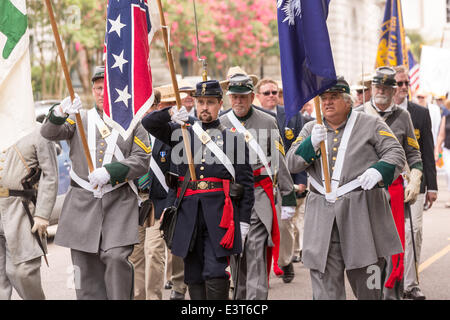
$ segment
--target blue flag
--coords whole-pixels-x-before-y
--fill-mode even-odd
[[[400,0],[387,0],[385,9],[384,18],[381,27],[381,32],[375,66],[377,68],[381,66],[394,66],[403,65],[408,68],[408,56],[405,41],[405,32],[403,24],[401,5]]]
[[[278,0],[277,4],[278,28],[284,103],[285,103],[286,123],[301,110],[304,104],[336,83],[336,75],[330,42],[326,22],[330,0]]]

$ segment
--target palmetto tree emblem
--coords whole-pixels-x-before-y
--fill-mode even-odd
[[[301,17],[301,0],[278,0],[277,3],[277,8],[282,10],[285,15],[285,19],[282,21],[283,23],[288,22],[289,25],[295,25],[295,18],[297,17]]]

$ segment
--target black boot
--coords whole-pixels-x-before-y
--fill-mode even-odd
[[[230,281],[229,279],[221,278],[216,278],[214,279],[207,280],[205,281],[206,285],[206,294],[207,300],[229,300],[229,295]]]
[[[289,283],[293,280],[295,275],[294,270],[293,264],[292,262],[285,266],[281,267],[284,273],[283,272],[282,278],[284,283]]]
[[[189,284],[188,285],[188,290],[190,298],[190,300],[205,300],[207,299],[206,294],[206,289],[204,281],[203,283]]]

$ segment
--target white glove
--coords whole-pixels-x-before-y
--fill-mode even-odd
[[[320,144],[320,142],[325,140],[326,138],[327,130],[324,125],[316,124],[315,124],[312,130],[311,137],[311,142],[314,149],[315,150],[317,150],[319,148]]]
[[[37,231],[42,240],[47,233],[47,228],[49,224],[49,221],[46,219],[36,216],[32,219],[34,219],[34,223],[31,232],[34,233]]]
[[[293,217],[295,213],[295,207],[287,206],[282,206],[281,209],[281,220],[287,220]]]
[[[94,189],[96,187],[100,188],[106,184],[110,181],[110,175],[107,170],[103,167],[96,169],[88,175],[89,182]]]
[[[241,233],[242,245],[244,249],[244,245],[246,237],[249,231],[250,226],[251,225],[245,222],[240,222],[240,227]]]
[[[404,202],[410,202],[412,205],[416,200],[417,196],[420,192],[420,188],[422,173],[420,170],[416,169],[412,169],[409,176],[409,180],[408,184],[405,189],[404,194]]]
[[[375,186],[378,182],[382,180],[382,176],[380,172],[374,168],[368,168],[362,175],[358,177],[359,182],[360,181],[362,189],[365,190],[370,190],[375,187]]]
[[[185,107],[183,106],[178,110],[177,106],[173,106],[171,109],[171,114],[172,112],[171,119],[171,120],[183,126],[188,119],[189,115]]]
[[[75,97],[73,101],[72,101],[70,96],[67,97],[62,100],[59,106],[59,109],[57,106],[54,110],[55,115],[58,116],[63,117],[67,115],[79,113],[79,111],[82,107],[82,104],[80,98],[76,93]]]

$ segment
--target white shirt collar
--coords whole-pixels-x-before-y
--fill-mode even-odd
[[[399,107],[405,110],[407,110],[408,105],[408,101],[406,97],[405,97],[403,101],[404,102],[402,102],[399,104],[398,105]]]
[[[195,117],[195,107],[192,107],[192,108],[188,113],[189,116]]]

